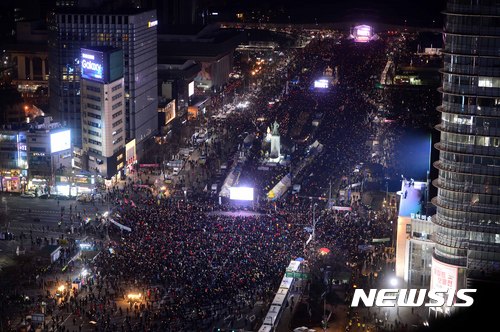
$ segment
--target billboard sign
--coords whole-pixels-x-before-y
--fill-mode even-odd
[[[85,79],[95,80],[98,81],[103,82],[104,78],[104,53],[99,51],[81,48],[81,77]]]
[[[126,161],[126,165],[128,166],[136,163],[136,140],[134,139],[125,144]]]
[[[71,132],[68,128],[68,130],[66,130],[54,133],[51,133],[50,137],[51,149],[51,153],[54,153],[70,149],[71,147]]]
[[[351,211],[352,209],[351,207],[339,206],[333,206],[331,207],[333,210],[340,211]]]
[[[231,187],[230,189],[229,187],[230,193],[230,199],[233,200],[253,201],[254,197],[253,188],[247,187]]]
[[[454,266],[440,262],[434,258],[432,258],[430,290],[447,290],[451,289],[456,291],[458,287],[458,268]]]

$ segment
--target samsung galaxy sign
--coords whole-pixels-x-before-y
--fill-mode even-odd
[[[470,294],[475,293],[478,289],[461,289],[455,292],[454,289],[443,290],[411,289],[370,289],[368,294],[362,289],[356,289],[353,296],[351,306],[358,307],[361,302],[367,307],[393,307],[397,305],[399,307],[419,307],[423,306],[428,307],[469,307],[473,304],[474,300]]]
[[[103,79],[103,64],[104,60],[103,57],[103,53],[97,51],[87,50],[82,49],[81,60],[81,74],[82,78],[87,79],[102,81]]]

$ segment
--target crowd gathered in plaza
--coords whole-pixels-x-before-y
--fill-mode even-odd
[[[85,262],[90,272],[82,296],[69,296],[61,309],[73,315],[73,327],[64,327],[61,317],[55,318],[52,325],[67,331],[81,331],[83,319],[94,321],[93,328],[98,331],[206,331],[248,315],[258,301],[267,305],[274,295],[290,260],[299,257],[315,262],[319,247],[331,248],[349,265],[366,259],[370,265],[379,265],[387,256],[372,256],[359,254],[359,246],[368,244],[372,239],[390,236],[392,229],[386,216],[371,212],[358,202],[353,202],[352,211],[323,211],[316,214],[320,221],[315,230],[315,237],[309,246],[305,245],[310,235],[307,227],[312,225],[314,203],[323,205],[332,182],[334,187],[333,203],[349,205],[348,198],[337,195],[340,188],[364,180],[364,174],[354,171],[356,164],[373,162],[366,142],[378,129],[364,119],[373,109],[372,100],[381,100],[381,95],[374,86],[386,61],[386,46],[383,41],[357,45],[345,39],[329,38],[312,41],[306,48],[290,50],[290,66],[283,68],[277,66],[272,69],[277,81],[254,96],[244,115],[229,115],[216,141],[206,146],[208,156],[206,164],[199,166],[192,162],[180,181],[181,186],[191,185],[190,199],[158,199],[153,190],[141,190],[129,180],[124,187],[104,190],[101,203],[114,205],[109,217],[127,229],[108,226],[99,255],[92,261]],[[258,157],[252,158],[242,178],[257,185],[258,205],[246,208],[250,214],[240,214],[236,208],[220,204],[213,197],[200,191],[207,179],[214,175],[218,156],[236,152],[236,148],[227,148],[228,142],[235,146],[241,144],[240,133],[257,131],[261,138],[274,120],[279,123],[285,152],[297,157],[292,163],[292,167],[306,156],[305,148],[317,140],[326,150],[294,180],[302,184],[301,197],[290,195],[275,203],[263,199],[272,185],[289,170],[280,166],[272,171],[258,170],[258,163],[263,154],[259,145],[250,152]],[[314,80],[321,76],[327,66],[338,67],[338,84],[325,91],[311,88]],[[252,328],[257,328],[266,312],[262,311],[257,319],[244,322]],[[281,83],[295,76],[299,77],[298,83],[285,89]],[[309,124],[317,113],[322,113],[320,126],[315,127]],[[127,295],[140,293],[143,299],[135,304]],[[303,123],[296,122],[302,114],[307,114],[309,120]],[[255,118],[266,117],[262,125],[256,125]],[[269,101],[278,99],[279,103],[270,108]]]

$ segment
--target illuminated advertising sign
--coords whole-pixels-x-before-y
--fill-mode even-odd
[[[96,51],[96,50],[85,49],[81,48],[81,78],[99,81],[103,82],[104,78],[104,56],[103,52]]]
[[[150,28],[158,25],[158,21],[156,20],[152,21],[149,21],[148,24],[148,28]]]
[[[67,150],[71,148],[71,132],[70,130],[66,130],[64,131],[57,132],[55,133],[51,133],[50,137],[51,149],[51,153],[55,153],[61,151]]]
[[[230,199],[233,200],[253,201],[254,197],[253,192],[253,188],[247,187],[231,187],[230,189],[229,187],[230,193]]]
[[[134,139],[127,143],[126,144],[125,148],[126,152],[126,164],[127,166],[131,165],[135,163],[137,159],[136,158],[136,140]]]
[[[175,99],[174,99],[163,108],[162,112],[166,113],[165,114],[165,125],[166,125],[174,119],[176,115],[176,106]]]
[[[194,81],[193,81],[189,83],[188,86],[188,95],[189,97],[193,95],[194,93]]]
[[[329,83],[328,80],[324,79],[319,79],[321,80],[315,80],[314,82],[314,86],[315,88],[319,88],[323,89],[328,88]]]
[[[431,273],[430,290],[457,290],[458,282],[458,268],[454,266],[443,263],[433,258],[432,257]]]

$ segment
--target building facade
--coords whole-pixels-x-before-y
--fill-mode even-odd
[[[96,48],[82,49],[81,66],[82,66],[81,81],[82,133],[82,148],[87,157],[85,162],[87,170],[107,178],[111,178],[124,168],[125,130],[125,92],[123,74],[123,51],[118,49]]]
[[[57,122],[52,122],[52,117],[46,117],[38,118],[36,122],[31,124],[27,136],[28,176],[28,183],[27,188],[35,190],[39,194],[56,192],[57,182],[56,176],[64,174],[72,174],[72,157],[71,130],[62,126]],[[54,191],[51,192],[51,186]]]
[[[28,165],[27,158],[27,152],[26,131],[10,130],[0,130],[0,191],[11,192],[20,192],[24,190],[26,182]]]
[[[432,260],[432,256],[434,247],[434,243],[432,240],[432,236],[435,227],[431,220],[430,216],[415,214],[411,214],[411,218],[406,230],[408,238],[406,250],[406,264],[404,279],[407,283],[409,288],[425,288],[429,287],[430,283]]]
[[[444,47],[442,52],[444,57],[443,80],[441,89],[442,95],[442,104],[437,108],[441,115],[441,123],[435,127],[440,131],[440,142],[434,146],[440,151],[439,160],[433,164],[439,171],[439,177],[432,182],[438,189],[438,195],[432,200],[438,209],[432,219],[435,226],[435,233],[433,237],[435,244],[433,270],[432,275],[449,275],[449,280],[436,277],[437,286],[444,286],[443,282],[462,288],[474,282],[492,278],[500,272],[500,53],[500,9],[496,1],[479,0],[472,3],[467,0],[449,0],[445,11],[446,19],[444,30]],[[443,266],[451,273],[443,272]]]
[[[73,143],[77,146],[82,146],[81,90],[80,71],[81,73],[80,52],[81,47],[106,46],[112,46],[123,50],[124,67],[125,129],[127,141],[135,138],[139,147],[138,152],[142,143],[157,132],[157,36],[156,29],[157,23],[155,11],[145,11],[133,12],[129,11],[106,13],[96,10],[71,8],[66,10],[60,10],[51,17],[52,23],[49,29],[49,62],[50,76],[49,80],[50,98],[50,113],[59,115],[59,120],[68,125],[73,131]]]

